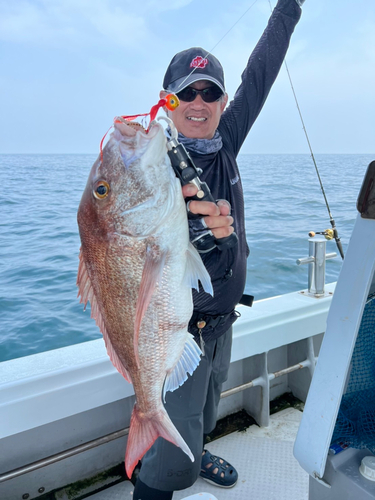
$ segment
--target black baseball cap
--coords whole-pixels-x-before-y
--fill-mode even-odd
[[[194,47],[178,53],[173,57],[168,67],[164,77],[163,86],[164,89],[172,92],[178,92],[195,82],[201,80],[207,80],[216,84],[225,94],[224,75],[222,66],[218,59],[210,53],[202,48],[198,47]]]

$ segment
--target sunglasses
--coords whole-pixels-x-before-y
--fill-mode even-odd
[[[198,90],[192,87],[188,86],[176,94],[179,100],[186,102],[193,102],[199,93],[204,102],[208,103],[212,103],[219,100],[223,93],[221,89],[216,86],[208,87],[202,90]]]

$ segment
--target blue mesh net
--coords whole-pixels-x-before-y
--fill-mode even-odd
[[[375,293],[368,297],[365,307],[352,358],[351,369],[346,390],[341,403],[331,443],[339,443],[345,447],[350,446],[356,448],[366,448],[375,454]]]

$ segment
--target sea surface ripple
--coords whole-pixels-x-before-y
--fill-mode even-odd
[[[0,199],[0,309],[2,318],[0,329],[0,361],[7,360],[99,338],[101,334],[90,316],[90,307],[84,312],[77,299],[76,278],[80,245],[76,220],[77,209],[92,165],[97,155],[0,155],[0,169],[2,180],[2,195]],[[307,288],[307,266],[297,266],[296,259],[308,256],[308,232],[330,229],[329,217],[310,155],[239,155],[239,163],[245,196],[247,237],[251,252],[248,260],[246,292],[254,295],[256,300]],[[347,247],[357,214],[356,201],[367,165],[375,158],[370,155],[316,155],[317,163],[330,207],[345,251]],[[342,264],[340,257],[326,262],[326,283],[336,281]],[[327,253],[336,251],[335,242],[327,242]]]

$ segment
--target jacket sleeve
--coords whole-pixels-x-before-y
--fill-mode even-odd
[[[228,147],[236,157],[245,139],[261,110],[281,67],[287,51],[292,33],[301,16],[301,9],[297,4],[296,0],[279,0],[270,18],[267,26],[256,46],[251,54],[246,67],[242,75],[242,81],[233,99],[223,114],[218,129]]]

